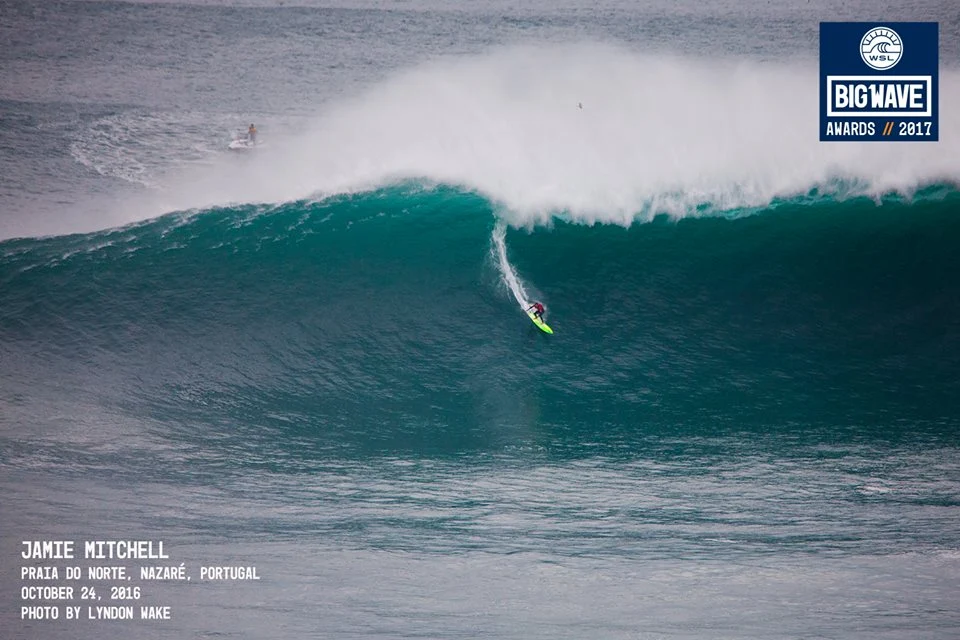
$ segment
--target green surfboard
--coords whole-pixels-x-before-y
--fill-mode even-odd
[[[542,320],[536,317],[532,311],[526,311],[527,314],[535,325],[541,329],[544,332],[548,334],[553,334],[553,331],[549,325],[548,325]]]

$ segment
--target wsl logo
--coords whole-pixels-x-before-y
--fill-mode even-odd
[[[820,141],[938,141],[938,23],[821,23],[820,60],[820,92],[821,100]]]
[[[903,51],[902,42],[898,34],[891,29],[879,27],[870,30],[863,37],[861,41],[861,55],[864,62],[873,69],[883,71],[890,69],[899,62]]]

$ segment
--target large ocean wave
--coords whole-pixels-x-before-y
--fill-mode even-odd
[[[99,222],[129,221],[102,232],[0,241],[0,360],[19,363],[2,374],[7,408],[30,412],[29,403],[96,407],[190,431],[226,421],[241,431],[269,426],[335,450],[488,447],[506,433],[559,443],[585,439],[613,446],[649,432],[840,428],[849,424],[882,432],[952,428],[960,391],[960,318],[957,116],[943,112],[940,144],[820,144],[816,139],[815,74],[811,68],[649,56],[601,45],[504,48],[482,56],[442,60],[399,74],[348,102],[335,103],[295,137],[273,136],[261,150],[143,180],[159,185],[138,201],[123,200]],[[518,308],[535,299],[545,303],[555,336],[542,335]],[[960,89],[957,73],[945,71],[941,96],[946,104]]]
[[[554,221],[549,228],[515,229],[496,219],[502,205],[460,188],[409,184],[370,192],[273,206],[244,205],[174,215],[94,234],[5,241],[0,247],[0,358],[20,364],[3,376],[8,406],[22,410],[16,399],[109,407],[187,430],[227,421],[239,430],[273,427],[293,438],[307,429],[318,446],[341,450],[418,447],[443,451],[500,445],[502,433],[523,431],[558,444],[590,438],[610,447],[650,433],[744,429],[874,429],[881,433],[953,429],[960,370],[960,263],[955,248],[960,241],[959,194],[948,185],[930,187],[909,200],[895,195],[881,200],[805,195],[770,208],[675,221],[665,217],[628,227]],[[529,297],[545,301],[555,336],[543,336],[518,309],[509,278]]]

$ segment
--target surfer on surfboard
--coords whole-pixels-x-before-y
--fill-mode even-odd
[[[534,316],[541,321],[543,321],[543,314],[545,310],[543,305],[538,301],[536,301],[527,308],[527,311],[533,311]]]

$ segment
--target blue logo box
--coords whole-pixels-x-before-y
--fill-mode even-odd
[[[820,22],[820,141],[938,141],[939,94],[938,89],[938,22]]]

